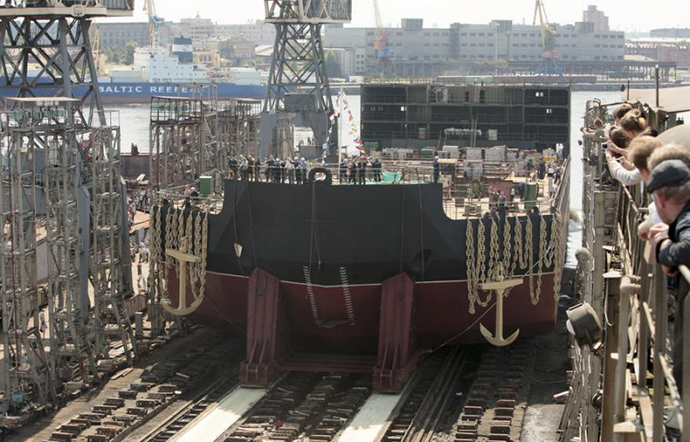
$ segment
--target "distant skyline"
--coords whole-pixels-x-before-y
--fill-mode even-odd
[[[471,23],[487,23],[494,19],[509,19],[516,23],[532,24],[534,8],[534,0],[489,0],[482,2],[473,2],[453,0],[430,0],[423,2],[408,0],[379,0],[379,5],[384,26],[399,27],[401,18],[424,18],[425,27],[448,27],[452,22]],[[602,0],[597,3],[585,0],[568,1],[560,0],[544,0],[549,21],[553,23],[570,24],[582,20],[582,11],[593,3],[608,16],[611,29],[632,32],[646,31],[658,28],[689,27],[684,11],[688,9],[687,2],[680,0],[666,0],[658,5],[635,4],[627,0]],[[182,18],[194,17],[198,14],[217,23],[247,23],[264,17],[264,0],[193,0],[156,0],[157,15],[168,21],[178,21]],[[350,26],[374,27],[373,0],[353,0],[353,19]],[[135,20],[146,20],[142,0],[136,0]],[[480,9],[477,4],[484,5]]]

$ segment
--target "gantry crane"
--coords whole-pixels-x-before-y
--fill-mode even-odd
[[[389,44],[388,34],[383,25],[379,7],[378,0],[373,0],[373,4],[376,24],[376,33],[375,50],[378,69],[381,76],[386,76],[390,75],[391,63],[393,56],[393,51]]]
[[[144,9],[147,13],[148,20],[149,42],[151,47],[157,47],[159,44],[159,38],[158,29],[163,20],[156,14],[156,9],[154,0],[146,0],[144,4]]]
[[[549,24],[544,4],[542,0],[536,0],[534,13],[533,24],[537,24],[537,17],[538,17],[541,30],[542,49],[541,62],[535,71],[539,74],[547,75],[558,74],[562,74],[562,71],[555,62],[558,57],[558,53],[554,48],[554,37],[557,31]]]

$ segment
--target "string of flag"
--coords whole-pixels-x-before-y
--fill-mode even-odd
[[[353,143],[355,148],[361,152],[365,152],[361,139],[358,126],[357,125],[348,102],[345,92],[341,89],[340,93],[336,100],[336,108],[340,109],[342,105],[342,111],[345,115],[347,120],[349,123],[348,135],[352,137]]]

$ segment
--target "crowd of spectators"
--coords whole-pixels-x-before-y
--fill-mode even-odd
[[[638,236],[649,243],[648,259],[662,265],[663,272],[669,277],[669,287],[677,287],[678,283],[679,265],[690,265],[690,147],[677,144],[665,144],[656,138],[657,133],[648,124],[644,113],[640,107],[625,102],[613,111],[615,123],[606,128],[601,120],[594,121],[593,127],[583,129],[584,137],[593,141],[603,148],[610,177],[626,186],[638,186],[647,194],[648,214],[638,227]],[[682,325],[683,296],[688,290],[677,290],[674,329],[674,373],[677,383],[681,385]]]

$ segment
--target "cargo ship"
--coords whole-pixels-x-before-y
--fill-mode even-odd
[[[127,104],[150,103],[152,97],[162,95],[189,97],[196,97],[200,95],[199,88],[203,88],[202,96],[206,97],[214,94],[218,99],[235,98],[242,98],[261,99],[265,98],[266,90],[265,85],[240,85],[225,82],[215,83],[181,84],[157,82],[156,83],[140,82],[103,82],[97,85],[103,104]],[[32,88],[32,92],[35,96],[44,97],[56,96],[59,92],[58,87],[43,87],[39,86]],[[10,87],[0,87],[0,97],[17,97],[17,89]],[[75,96],[83,95],[87,91],[85,86],[73,87]]]
[[[184,198],[174,193],[162,193],[151,219],[151,272],[161,277],[164,308],[171,314],[187,316],[196,321],[247,330],[247,359],[240,370],[243,384],[264,386],[284,370],[372,372],[376,389],[399,390],[414,368],[422,349],[484,342],[507,346],[516,339],[548,332],[555,326],[560,276],[563,268],[568,218],[568,176],[567,136],[558,152],[535,139],[532,148],[526,148],[524,136],[519,147],[466,145],[467,139],[441,147],[438,168],[414,152],[407,154],[391,148],[381,152],[383,176],[368,176],[365,185],[353,185],[336,170],[316,168],[305,185],[226,179],[217,195]],[[508,93],[515,107],[543,108],[545,118],[553,114],[554,103],[524,104],[524,94],[534,94],[535,88],[520,88],[523,96]],[[569,88],[537,87],[537,93],[558,96],[559,106],[569,107]],[[569,126],[569,119],[550,123]],[[480,104],[496,106],[493,99]],[[448,121],[449,127],[463,123]]]

